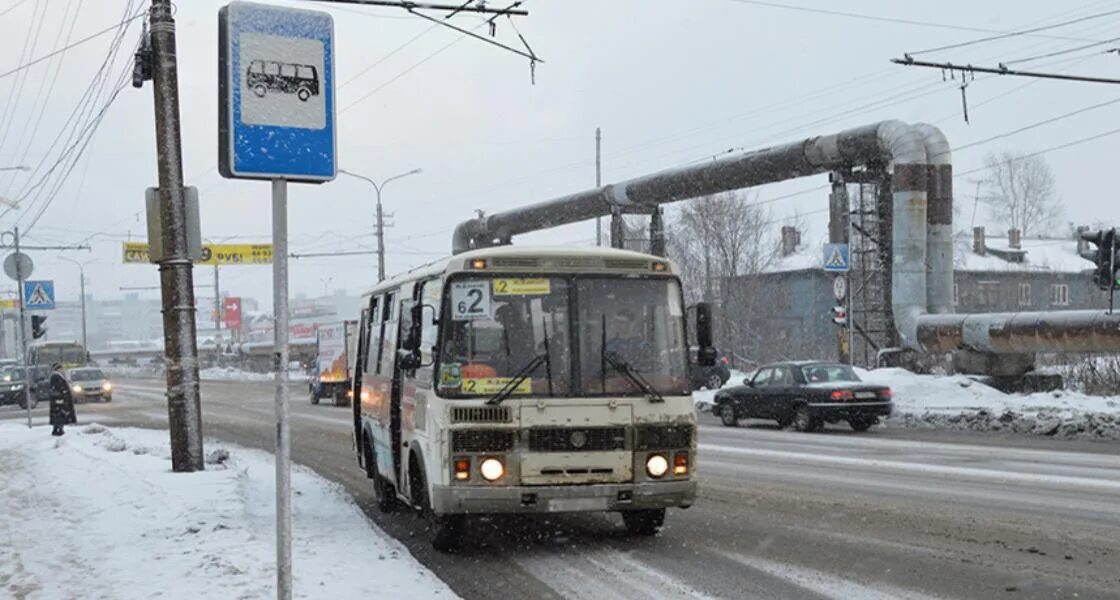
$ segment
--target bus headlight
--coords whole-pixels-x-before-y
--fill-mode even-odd
[[[659,478],[664,476],[669,470],[669,463],[665,456],[660,454],[654,454],[647,457],[646,469],[648,474],[654,478]]]
[[[504,465],[500,459],[491,457],[482,460],[479,467],[482,477],[488,481],[495,481],[501,478],[504,474]]]

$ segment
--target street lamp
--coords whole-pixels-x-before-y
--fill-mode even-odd
[[[87,328],[86,305],[84,266],[91,263],[96,262],[97,259],[93,259],[83,262],[61,256],[58,259],[74,264],[79,268],[81,282],[80,283],[81,305],[82,335],[82,345],[86,352],[90,351],[87,341]]]
[[[380,184],[368,177],[341,169],[337,172],[365,181],[373,186],[376,192],[377,197],[376,204],[376,221],[375,225],[376,229],[378,260],[378,275],[379,281],[384,281],[385,275],[384,230],[382,204],[381,196],[383,188],[391,181],[412,175],[422,173],[422,169],[418,168],[407,172],[387,178]]]

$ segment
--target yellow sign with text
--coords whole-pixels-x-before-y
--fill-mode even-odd
[[[19,299],[0,299],[0,310],[13,309],[19,308]]]
[[[202,248],[202,257],[194,264],[211,266],[222,265],[266,265],[272,263],[272,244],[204,244]],[[128,242],[123,242],[123,264],[149,263],[149,247],[148,243]]]
[[[465,393],[482,394],[494,394],[500,391],[514,379],[510,378],[463,378],[461,390]],[[527,378],[511,391],[515,394],[528,394],[532,391],[530,379]]]
[[[546,295],[550,294],[550,280],[546,278],[498,278],[493,281],[493,285],[494,295],[498,296],[505,295]]]

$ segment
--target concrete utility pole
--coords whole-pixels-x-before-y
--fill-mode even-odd
[[[97,259],[84,262],[79,261],[60,256],[59,259],[73,264],[78,266],[80,275],[81,317],[82,339],[82,345],[87,353],[89,349],[87,334],[87,322],[86,299],[85,287],[84,266],[96,261]]]
[[[149,14],[152,55],[151,61],[153,83],[161,228],[167,246],[164,260],[159,263],[164,331],[165,367],[173,472],[188,472],[204,470],[195,314],[196,309],[193,286],[193,267],[188,248],[187,217],[182,167],[175,28],[171,0],[152,0]]]
[[[215,335],[215,341],[217,341],[217,336],[221,329],[222,319],[222,310],[223,308],[220,290],[219,273],[219,266],[214,264],[214,285],[215,307],[215,313],[214,318],[216,334]]]
[[[407,172],[387,178],[380,185],[371,178],[338,168],[338,173],[348,175],[367,182],[374,187],[376,194],[376,212],[375,229],[377,241],[378,267],[378,280],[383,281],[385,277],[384,227],[382,203],[382,191],[389,182],[412,175],[422,173],[422,169],[418,168]]]
[[[595,184],[596,188],[601,187],[601,129],[597,126],[595,136],[595,147],[596,161],[595,159],[596,171]],[[602,217],[596,217],[596,246],[602,246]]]
[[[17,262],[17,291],[19,303],[19,328],[21,353],[20,357],[24,373],[24,395],[27,417],[27,423],[29,430],[32,426],[31,403],[32,398],[31,387],[31,365],[28,359],[28,338],[24,297],[24,282],[27,275],[21,265]],[[18,226],[13,228],[15,254],[20,256],[20,239]]]

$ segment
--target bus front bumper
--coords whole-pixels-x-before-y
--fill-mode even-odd
[[[697,485],[693,480],[633,483],[506,487],[435,485],[432,496],[433,511],[439,514],[520,513],[596,512],[678,507],[687,508],[693,504]]]

